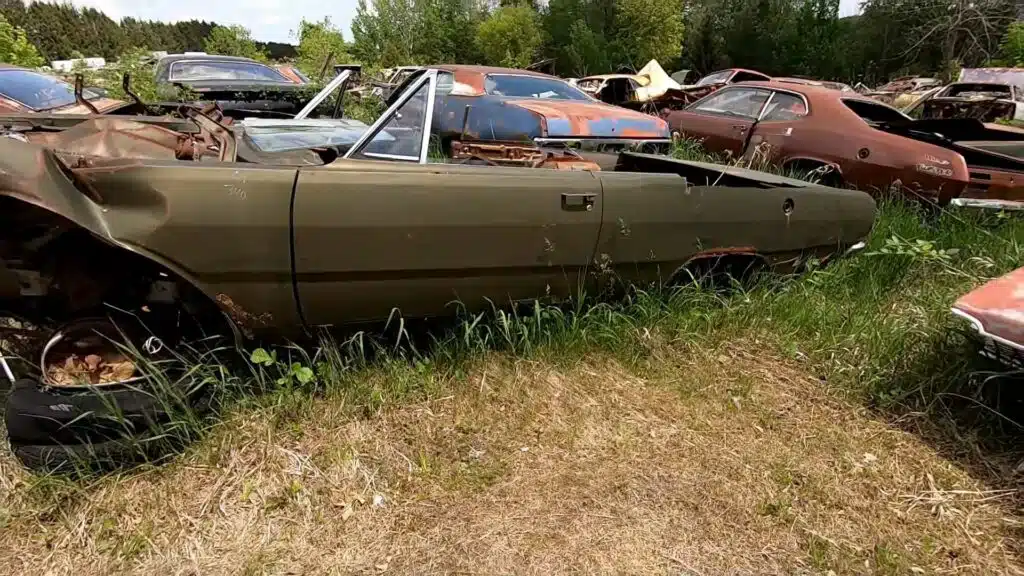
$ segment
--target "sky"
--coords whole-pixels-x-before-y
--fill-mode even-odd
[[[317,21],[328,15],[332,22],[341,27],[346,40],[351,41],[350,24],[356,12],[357,0],[128,0],[71,0],[76,6],[97,8],[113,19],[118,20],[124,17],[170,22],[195,19],[210,21],[225,25],[238,24],[250,29],[254,40],[296,43],[292,32],[297,30],[301,18]],[[858,13],[860,0],[840,0],[840,16],[846,16]]]

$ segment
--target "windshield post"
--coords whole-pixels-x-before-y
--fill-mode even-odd
[[[293,117],[298,120],[304,119],[316,109],[319,105],[342,85],[346,83],[351,74],[351,70],[344,70],[333,79],[301,110]],[[344,93],[339,94],[339,99],[343,97]]]

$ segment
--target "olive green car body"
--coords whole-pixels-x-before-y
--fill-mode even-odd
[[[63,217],[102,240],[153,261],[195,286],[251,331],[294,336],[315,326],[385,319],[394,314],[425,316],[444,314],[455,301],[473,311],[499,303],[547,296],[570,297],[594,288],[604,270],[628,282],[672,281],[695,258],[724,254],[751,254],[771,264],[797,263],[800,257],[837,254],[864,239],[871,227],[876,205],[869,195],[733,169],[749,181],[729,185],[695,181],[675,174],[672,160],[634,154],[633,161],[659,165],[666,172],[574,171],[340,159],[321,167],[295,167],[234,163],[123,159],[69,169],[51,150],[29,143],[0,138],[0,194]],[[72,174],[99,193],[95,199],[84,192]]]

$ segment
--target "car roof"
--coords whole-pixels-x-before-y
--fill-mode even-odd
[[[489,74],[526,76],[557,81],[569,84],[565,80],[551,75],[533,71],[509,68],[473,65],[442,64],[423,66],[427,69],[433,69],[453,73],[455,83],[463,85],[460,95],[467,95],[481,96],[486,93],[485,80]]]
[[[598,75],[593,75],[580,78],[577,80],[603,80],[621,78],[626,78],[635,79],[638,75],[628,74],[602,74]]]
[[[166,63],[172,63],[178,61],[186,60],[240,62],[261,64],[259,62],[250,58],[231,56],[227,56],[208,54],[173,54],[162,57],[159,61],[161,64]]]
[[[491,74],[509,74],[531,76],[543,78],[558,79],[557,77],[534,71],[510,68],[475,65],[443,64],[426,66],[424,68],[434,68],[460,74],[485,76]]]
[[[793,92],[802,94],[809,99],[832,100],[853,100],[886,106],[885,104],[877,100],[860,95],[854,92],[844,92],[828,88],[822,85],[793,82],[763,81],[743,81],[720,89],[725,90],[733,86],[761,87],[760,88]]]

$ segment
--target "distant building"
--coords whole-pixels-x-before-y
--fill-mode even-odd
[[[73,70],[77,63],[82,63],[86,67],[90,69],[100,69],[106,66],[105,58],[86,58],[67,60],[59,60],[51,62],[51,66],[55,71],[62,72],[69,72]]]

